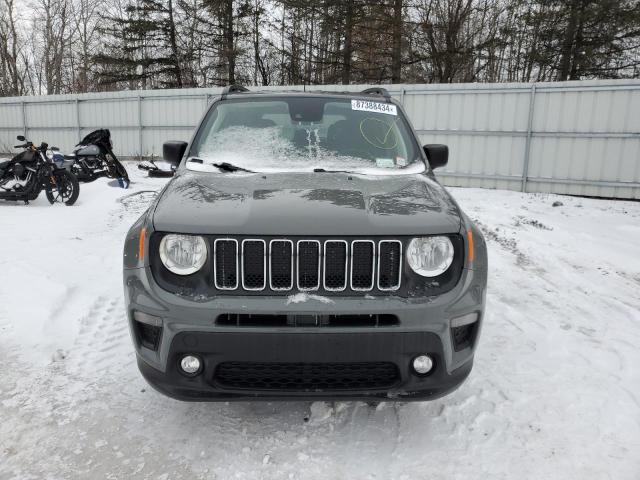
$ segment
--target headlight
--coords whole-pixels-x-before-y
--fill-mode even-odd
[[[199,236],[175,234],[170,234],[163,237],[160,243],[160,257],[165,267],[172,272],[178,275],[190,275],[200,270],[205,263],[207,258],[207,247],[206,242],[203,238]]]
[[[427,277],[434,277],[443,273],[451,266],[454,255],[454,248],[449,238],[444,236],[436,236],[432,237],[424,237],[411,239],[406,253],[409,265],[417,274]]]
[[[45,153],[47,159],[52,160],[54,156],[54,152],[50,149],[47,149]]]

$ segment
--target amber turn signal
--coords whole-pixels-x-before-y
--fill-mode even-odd
[[[144,261],[145,250],[145,246],[146,228],[143,227],[140,231],[139,238],[139,249],[138,260],[140,261]]]

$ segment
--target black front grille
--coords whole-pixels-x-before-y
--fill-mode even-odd
[[[298,241],[298,288],[301,290],[315,290],[319,288],[320,280],[319,276],[320,272],[320,243],[316,241]]]
[[[215,282],[216,288],[223,289],[234,289],[238,287],[238,242],[233,239],[218,239],[214,241],[215,259]]]
[[[261,240],[244,240],[242,243],[242,254],[241,258],[242,268],[242,276],[243,288],[249,290],[261,290],[265,288],[266,284],[266,243]]]
[[[221,388],[248,390],[294,391],[338,391],[387,389],[394,386],[400,379],[398,370],[395,364],[388,362],[332,363],[268,363],[246,362],[223,362],[217,366],[214,376],[214,383]]]
[[[374,276],[375,248],[374,243],[370,241],[354,241],[352,245],[351,281],[353,290],[367,291],[372,289],[374,285]]]
[[[402,280],[402,242],[398,240],[356,240],[328,239],[323,241],[310,239],[261,239],[253,238],[241,239],[219,238],[214,240],[214,253],[215,287],[220,290],[235,290],[240,288],[248,292],[268,290],[275,292],[297,291],[354,292],[368,292],[377,289],[381,291],[395,291],[400,287]]]
[[[343,241],[326,241],[324,249],[324,289],[331,291],[340,291],[345,289],[347,285],[347,243]]]
[[[400,283],[400,274],[402,251],[402,246],[400,242],[390,241],[383,241],[379,242],[378,283],[379,290],[394,290],[398,288]]]
[[[289,240],[272,240],[270,243],[270,288],[274,290],[291,290],[293,287],[293,242]]]

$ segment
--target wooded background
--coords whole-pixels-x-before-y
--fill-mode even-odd
[[[364,0],[37,0],[0,0],[0,96],[219,86],[230,84],[261,85],[498,82],[555,81],[598,78],[640,78],[640,0],[384,0],[379,2]]]

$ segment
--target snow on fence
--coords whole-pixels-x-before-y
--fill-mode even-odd
[[[446,185],[479,187],[622,198],[640,198],[640,80],[603,80],[523,84],[402,84],[385,86],[393,96],[403,105],[423,143],[447,143],[450,148],[450,164],[436,174]],[[109,128],[112,132],[116,152],[123,157],[148,157],[161,155],[163,140],[188,140],[205,109],[221,93],[221,88],[141,91],[34,97],[0,98],[0,152],[9,153],[17,135],[23,134],[35,142],[46,141],[68,152],[86,134],[95,128]],[[308,91],[359,91],[371,85],[333,85],[306,87]],[[285,91],[304,87],[264,87],[250,90]]]

